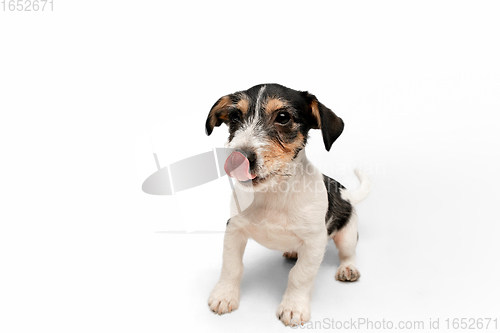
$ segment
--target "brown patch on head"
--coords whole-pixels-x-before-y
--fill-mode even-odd
[[[241,96],[241,99],[238,101],[237,106],[240,111],[244,114],[245,114],[248,112],[249,106],[249,102],[246,96]]]
[[[286,155],[290,155],[293,158],[298,150],[300,150],[304,145],[304,137],[302,133],[298,132],[294,140],[286,143],[281,142],[277,144],[277,148],[280,149],[282,156]]]
[[[277,98],[270,98],[266,100],[265,105],[265,111],[267,114],[271,114],[275,111],[284,107],[285,105],[285,103],[281,100]]]
[[[270,173],[285,174],[288,166],[291,161],[295,158],[297,154],[304,146],[305,142],[305,138],[302,133],[298,132],[295,138],[291,142],[272,141],[268,144],[264,150],[263,154],[264,158],[264,169]]]
[[[311,128],[317,129],[321,128],[321,120],[319,108],[317,100],[314,99],[311,103],[310,108],[311,106],[312,114],[316,120],[316,123],[318,125]]]

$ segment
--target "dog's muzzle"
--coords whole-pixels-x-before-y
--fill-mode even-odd
[[[255,163],[255,153],[250,153],[243,151],[239,151],[235,150],[229,156],[225,162],[224,169],[229,176],[234,178],[240,181],[245,181],[256,178],[256,175],[250,172],[251,163]]]

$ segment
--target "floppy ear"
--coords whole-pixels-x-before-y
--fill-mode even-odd
[[[228,121],[228,106],[233,105],[229,95],[227,95],[220,98],[212,107],[206,121],[206,134],[209,135],[211,134],[215,126],[220,126],[224,122]]]
[[[315,125],[311,128],[321,129],[324,143],[327,151],[329,151],[333,143],[342,133],[344,128],[344,124],[341,118],[339,117],[331,110],[318,101],[314,95],[308,93],[307,95],[310,100],[310,107],[312,115],[315,121]]]

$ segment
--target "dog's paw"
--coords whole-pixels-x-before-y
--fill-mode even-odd
[[[208,300],[208,303],[210,310],[220,315],[231,312],[237,309],[239,305],[239,288],[234,286],[219,284],[214,288]]]
[[[287,302],[283,301],[279,306],[277,310],[276,314],[279,320],[286,326],[298,327],[303,325],[310,320],[310,309],[309,304],[301,304],[298,302]]]
[[[339,267],[335,276],[336,280],[346,282],[352,282],[358,280],[361,276],[359,272],[355,266],[351,264],[347,265],[342,265]]]
[[[284,257],[288,259],[297,259],[298,257],[298,256],[297,252],[293,251],[294,252],[286,252],[283,254],[283,258]]]

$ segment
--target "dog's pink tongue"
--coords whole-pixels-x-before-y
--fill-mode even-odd
[[[240,152],[234,151],[227,159],[225,163],[224,168],[227,174],[231,177],[235,178],[240,181],[244,181],[255,178],[256,176],[249,173],[249,166],[250,164],[247,158],[242,154]]]

